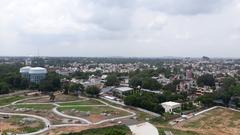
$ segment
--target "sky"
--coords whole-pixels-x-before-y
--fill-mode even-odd
[[[199,57],[203,56],[216,57],[240,57],[240,0],[0,0],[0,56],[73,56],[96,57],[111,57],[115,56],[130,57],[162,57],[166,56],[185,57]]]

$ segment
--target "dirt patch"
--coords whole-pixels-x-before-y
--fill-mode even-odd
[[[184,122],[178,124],[173,127],[178,129],[182,130],[185,130],[194,131],[199,133],[203,135],[240,135],[240,113],[227,109],[222,108],[219,108],[212,110],[201,115],[195,117]]]
[[[73,101],[83,99],[76,96],[70,95],[59,94],[55,94],[56,98],[55,96],[55,102],[62,102]],[[22,103],[50,103],[51,101],[50,102],[50,97],[46,96],[42,97],[40,97],[35,99],[31,99],[23,101]]]
[[[98,122],[103,120],[107,118],[103,117],[105,116],[93,114],[89,116],[88,119],[93,122]]]
[[[0,134],[1,132],[1,131],[10,130],[16,130],[21,127],[14,125],[10,124],[12,123],[4,122],[0,120]]]

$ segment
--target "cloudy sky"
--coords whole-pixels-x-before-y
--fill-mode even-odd
[[[42,56],[123,56],[146,57],[181,56],[199,57],[204,55],[212,57],[240,57],[240,0],[0,0],[0,56],[32,56],[38,54]]]

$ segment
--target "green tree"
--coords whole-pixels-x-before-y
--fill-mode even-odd
[[[236,81],[235,78],[229,77],[227,79],[226,77],[223,81],[223,89],[226,90],[230,90],[228,89],[232,86],[235,86],[236,85]]]
[[[144,109],[148,109],[147,110],[155,112],[160,114],[164,113],[164,110],[160,104],[158,97],[158,95],[150,94],[133,94],[135,95],[131,95],[124,98],[124,103],[127,105],[138,107],[140,107]]]
[[[154,90],[158,90],[162,88],[162,85],[161,84],[157,82],[157,80],[150,78],[145,78],[143,79],[142,88],[147,89]]]
[[[138,86],[142,86],[142,82],[143,84],[142,79],[143,78],[140,78],[136,76],[135,76],[131,78],[129,82],[129,85],[132,87],[137,88]]]
[[[69,90],[70,93],[74,93],[77,94],[75,93],[80,94],[78,93],[83,92],[84,88],[85,87],[81,84],[77,84],[73,83],[71,85],[70,83]]]
[[[204,95],[197,98],[197,101],[200,101],[204,106],[209,107],[213,105],[213,101],[216,99],[214,95],[210,94],[206,94],[208,95]]]
[[[197,79],[197,82],[198,86],[202,86],[200,87],[204,86],[208,86],[212,87],[215,86],[215,80],[213,76],[214,75],[206,74],[201,76]]]
[[[174,80],[173,82],[168,84],[163,87],[163,89],[167,91],[176,92],[176,88],[177,86],[180,82],[180,80]]]
[[[9,85],[7,83],[1,82],[0,85],[0,94],[8,94],[10,91]]]
[[[86,88],[85,92],[89,95],[93,97],[97,97],[99,95],[100,91],[98,88],[99,87],[94,86],[90,86]]]
[[[108,77],[107,75],[106,81],[105,85],[106,83],[106,86],[118,86],[120,82],[117,76],[115,75],[109,75]]]
[[[58,75],[55,73],[49,73],[46,78],[47,79],[42,80],[40,84],[39,83],[39,88],[41,91],[48,92],[52,92],[60,89],[61,88],[61,84],[59,75]]]

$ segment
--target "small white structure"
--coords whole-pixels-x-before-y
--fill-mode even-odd
[[[155,126],[147,122],[143,123],[141,123],[141,124],[129,126],[130,130],[132,131],[133,135],[159,135],[158,130]]]
[[[162,106],[165,110],[165,112],[173,112],[173,110],[181,108],[181,104],[176,102],[168,101],[170,102],[167,102],[161,103]]]

